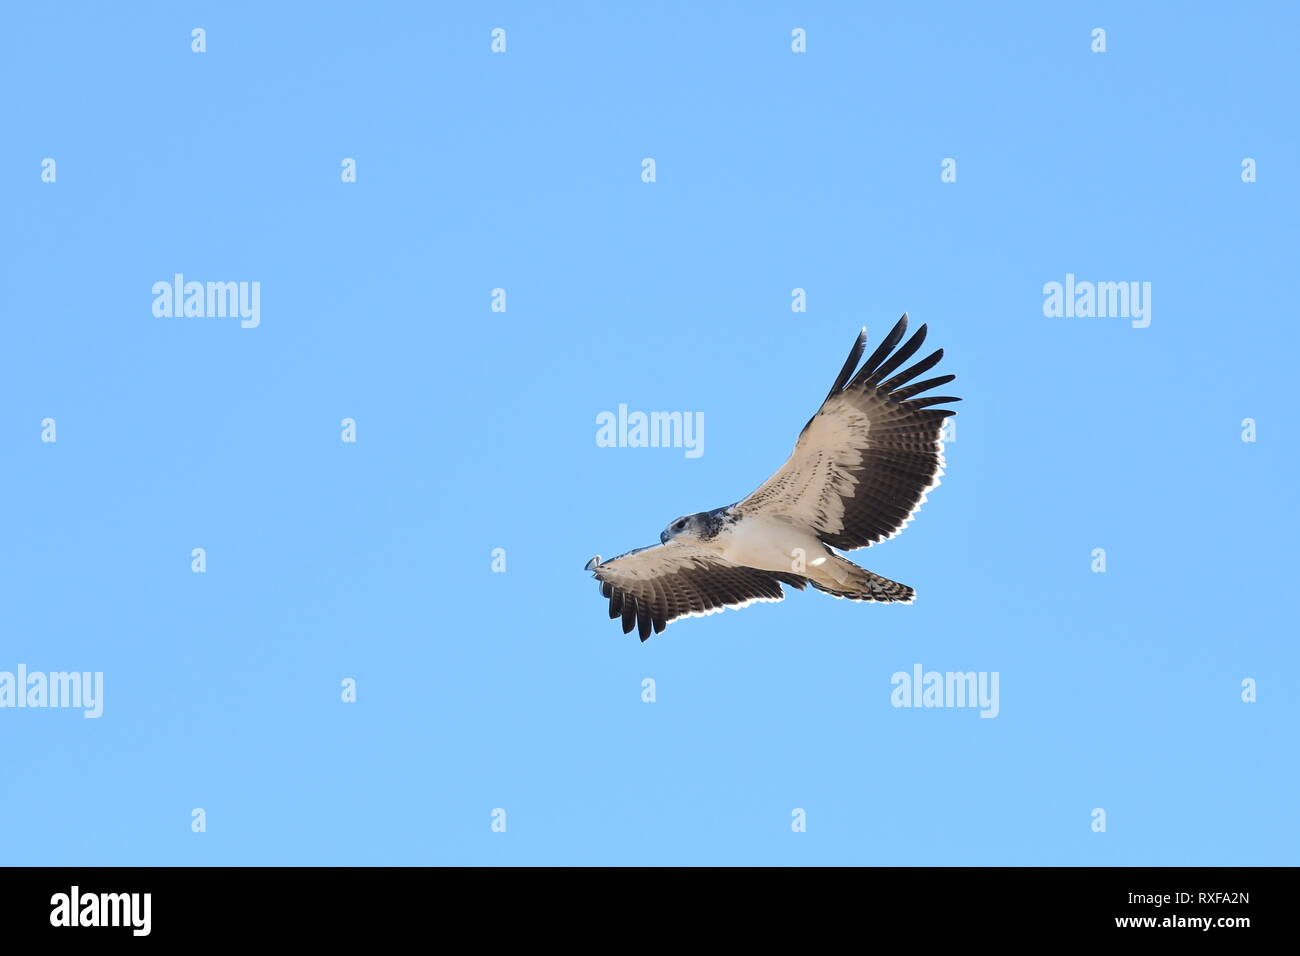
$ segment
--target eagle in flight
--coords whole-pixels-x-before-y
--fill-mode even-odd
[[[915,590],[858,566],[835,552],[866,547],[897,535],[910,521],[943,473],[942,425],[953,410],[933,407],[961,400],[950,396],[919,396],[956,378],[951,373],[908,384],[940,362],[942,349],[898,371],[921,348],[927,334],[924,324],[901,346],[909,321],[906,313],[860,368],[868,337],[863,328],[823,404],[802,431],[787,462],[755,491],[733,505],[679,517],[660,534],[660,544],[636,549],[603,562],[598,554],[587,565],[608,601],[610,619],[621,618],[624,634],[636,627],[643,642],[675,620],[784,598],[782,583],[801,590],[808,584],[837,598],[888,603],[911,603]]]

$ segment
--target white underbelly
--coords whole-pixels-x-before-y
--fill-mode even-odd
[[[742,520],[729,528],[729,534],[721,535],[716,539],[719,551],[728,560],[734,563],[765,570],[788,571],[817,562],[825,555],[825,548],[813,533],[779,520],[750,518]]]

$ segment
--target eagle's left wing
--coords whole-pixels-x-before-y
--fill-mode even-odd
[[[924,325],[895,352],[907,329],[906,313],[881,344],[858,369],[867,340],[864,328],[821,408],[805,426],[789,459],[776,474],[731,510],[743,516],[782,516],[814,530],[824,543],[845,551],[866,546],[896,535],[907,524],[943,473],[943,445],[940,439],[943,419],[955,412],[931,407],[961,399],[947,396],[917,398],[921,393],[954,380],[951,374],[907,384],[936,365],[944,355],[940,349],[901,372],[895,372],[917,352],[927,335]]]
[[[624,634],[637,627],[641,641],[647,640],[651,632],[660,633],[671,622],[682,617],[707,615],[729,608],[740,608],[756,601],[780,601],[784,598],[781,582],[802,590],[806,583],[803,577],[790,573],[764,571],[732,563],[714,551],[670,539],[668,543],[637,549],[604,562],[596,558],[586,566],[601,583],[601,594],[609,599],[610,619],[621,617]]]

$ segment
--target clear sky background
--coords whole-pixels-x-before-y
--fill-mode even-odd
[[[1295,864],[1300,859],[1293,410],[1299,193],[1293,5],[933,4],[737,3],[698,4],[25,4],[6,7],[0,37],[4,106],[0,447],[5,495],[0,669],[103,671],[105,714],[0,709],[0,863],[40,864]],[[674,516],[735,502],[777,469],[833,379],[860,325],[877,340],[904,310],[927,324],[963,399],[945,480],[904,535],[852,558],[919,591],[913,607],[856,604],[813,593],[672,626],[644,645],[612,623],[584,562],[650,543]],[[914,667],[1000,673],[1000,714],[892,708],[890,675]],[[187,279],[261,282],[261,323],[153,316],[153,282]],[[1151,322],[1043,316],[1043,285],[1065,278],[1152,283]],[[704,413],[705,450],[596,447],[596,415],[619,407]],[[507,53],[490,52],[492,28],[507,30]],[[807,313],[791,312],[791,289],[807,289]],[[807,54],[790,52],[793,28],[807,30]],[[207,30],[207,53],[191,53],[192,28]],[[341,442],[341,419],[357,420],[357,443]],[[193,548],[207,549],[207,573],[191,573]],[[343,158],[356,158],[357,183],[340,181]],[[957,183],[940,182],[943,159],[957,160]],[[57,420],[57,443],[39,440],[44,418]],[[344,678],[357,680],[357,703],[339,700]]]

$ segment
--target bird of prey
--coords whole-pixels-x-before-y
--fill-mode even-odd
[[[956,378],[948,374],[909,384],[941,361],[942,349],[898,371],[919,350],[927,335],[924,324],[900,347],[909,319],[906,314],[859,368],[868,336],[864,327],[822,405],[802,431],[787,462],[751,494],[733,505],[679,517],[660,534],[660,544],[636,549],[603,562],[598,554],[587,565],[609,602],[610,619],[621,618],[624,634],[636,627],[643,642],[676,619],[783,599],[782,583],[801,590],[808,584],[837,598],[886,603],[912,603],[914,589],[858,566],[835,552],[869,546],[897,535],[910,521],[944,472],[941,426],[952,410],[934,407],[961,400],[950,396],[919,396]]]

